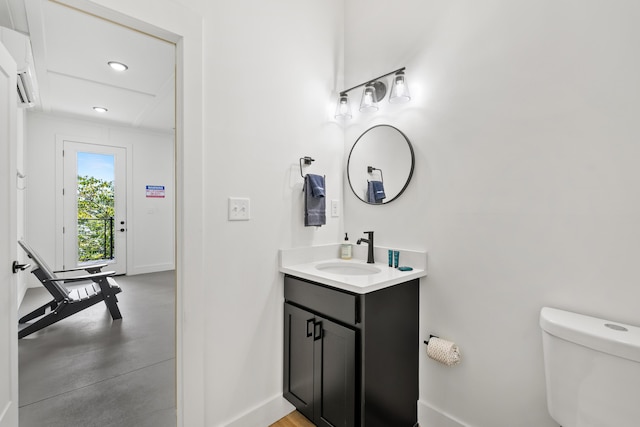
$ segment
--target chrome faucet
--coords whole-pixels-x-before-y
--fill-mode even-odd
[[[363,233],[368,234],[368,238],[361,238],[357,240],[357,244],[360,245],[362,241],[368,244],[368,250],[367,263],[374,263],[374,232],[372,231],[368,231]]]

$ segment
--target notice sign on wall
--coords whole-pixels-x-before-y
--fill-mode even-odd
[[[165,186],[151,185],[146,185],[146,197],[149,198],[165,198]]]

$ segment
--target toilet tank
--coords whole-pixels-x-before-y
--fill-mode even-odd
[[[640,427],[640,328],[615,322],[561,310],[545,307],[540,312],[540,325],[542,332],[548,410],[553,419],[564,427]]]

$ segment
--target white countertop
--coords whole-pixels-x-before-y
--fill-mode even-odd
[[[377,263],[371,264],[366,264],[366,246],[353,246],[353,257],[350,261],[338,258],[340,244],[279,250],[280,251],[280,271],[286,274],[313,281],[339,289],[360,294],[364,294],[385,288],[417,278],[426,276],[427,253],[425,251],[405,250],[400,249],[400,266],[409,266],[414,269],[410,271],[401,271],[388,265],[387,248],[381,247],[376,247],[374,252]],[[375,273],[359,275],[336,274],[318,269],[317,267],[328,262],[342,264],[348,266],[376,266],[380,271]]]

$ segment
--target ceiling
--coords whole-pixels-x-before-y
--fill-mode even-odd
[[[48,113],[102,121],[133,127],[173,133],[175,117],[175,45],[49,0],[0,0],[0,25],[28,35],[31,41],[39,96],[34,109]],[[108,66],[107,61],[117,61],[128,65],[128,71],[116,72]],[[94,105],[108,109],[107,113],[98,113],[93,110]]]

